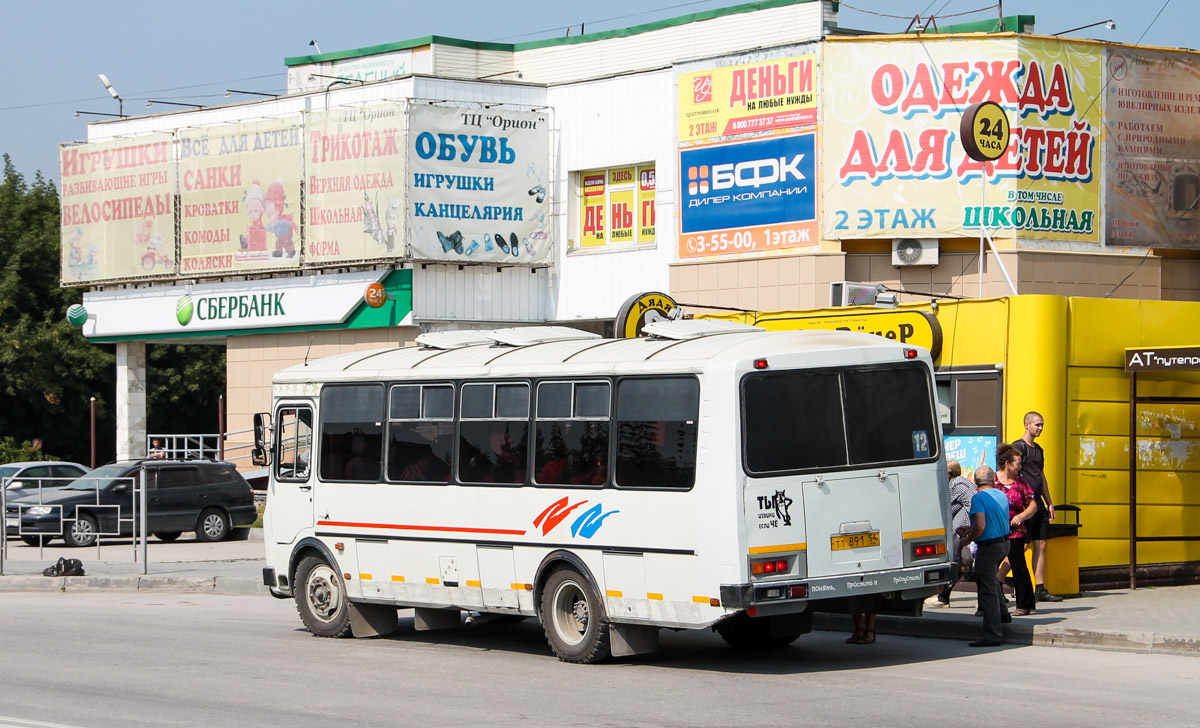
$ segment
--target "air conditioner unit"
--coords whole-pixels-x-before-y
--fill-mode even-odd
[[[830,307],[836,307],[862,305],[874,305],[875,297],[881,289],[879,285],[845,281],[830,283]]]
[[[933,266],[938,264],[939,258],[939,243],[938,239],[916,238],[899,238],[893,240],[892,257],[892,264],[897,267],[904,266]]]

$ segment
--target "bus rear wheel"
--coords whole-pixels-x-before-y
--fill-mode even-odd
[[[294,584],[298,587],[295,592],[296,605],[303,623],[310,632],[321,637],[344,637],[350,634],[351,626],[345,589],[338,573],[320,556],[307,556],[299,563]]]
[[[793,618],[777,617],[764,617],[752,618],[741,614],[716,625],[716,632],[734,649],[757,649],[788,646],[808,631]],[[805,613],[808,617],[811,626],[811,613]],[[779,621],[773,625],[773,620]]]
[[[562,568],[551,575],[542,592],[539,617],[549,644],[559,659],[566,662],[590,664],[605,661],[611,655],[609,627],[597,594],[588,581],[572,568]]]

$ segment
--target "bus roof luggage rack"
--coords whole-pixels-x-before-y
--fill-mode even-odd
[[[766,330],[762,327],[717,319],[685,319],[681,320],[661,320],[648,323],[641,330],[651,337],[675,340],[688,340],[721,334],[759,332]]]
[[[581,340],[600,339],[600,335],[565,326],[528,326],[497,329],[486,333],[491,340],[501,344],[517,347],[546,343]]]
[[[425,348],[452,350],[481,345],[492,345],[495,341],[479,331],[465,330],[429,332],[418,335],[415,340],[418,345]]]

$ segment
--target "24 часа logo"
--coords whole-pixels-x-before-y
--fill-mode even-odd
[[[682,208],[680,212],[682,232],[691,233],[734,228],[815,220],[815,133],[806,133],[750,142],[714,145],[681,150],[680,156]]]

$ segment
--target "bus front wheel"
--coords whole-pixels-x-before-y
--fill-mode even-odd
[[[603,610],[597,594],[588,581],[573,569],[564,568],[552,573],[543,590],[539,615],[549,644],[557,656],[564,662],[591,664],[604,661],[611,655],[609,625],[604,621]]]
[[[294,583],[299,587],[295,592],[296,607],[306,628],[315,635],[323,637],[344,637],[350,634],[351,626],[345,590],[338,573],[320,556],[306,556],[299,564]]]

